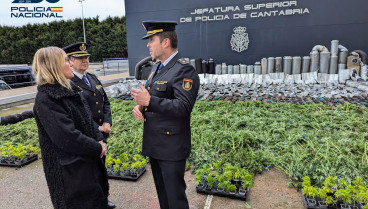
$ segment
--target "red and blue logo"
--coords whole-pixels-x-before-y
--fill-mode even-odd
[[[43,0],[15,0],[11,3],[41,3]],[[44,0],[46,1],[50,3],[56,3],[60,1],[61,0]]]

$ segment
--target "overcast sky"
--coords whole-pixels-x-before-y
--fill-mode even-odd
[[[15,0],[1,0],[0,15],[0,25],[13,26],[20,26],[28,24],[41,23],[49,22],[57,20],[69,20],[82,17],[82,11],[81,2],[78,0],[60,0],[56,3],[50,3],[45,0],[39,3],[11,3]],[[83,0],[83,13],[85,18],[91,17],[95,17],[98,15],[100,20],[104,19],[108,16],[120,16],[118,17],[125,16],[125,9],[124,0]],[[11,7],[21,7],[20,9],[34,10],[35,7],[63,7],[63,12],[58,12],[58,15],[63,17],[61,18],[19,18],[11,17]],[[19,0],[25,2],[31,0]],[[18,11],[14,10],[13,13],[18,13]]]

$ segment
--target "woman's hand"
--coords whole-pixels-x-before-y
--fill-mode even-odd
[[[102,147],[102,151],[100,155],[100,159],[101,158],[106,155],[107,151],[107,147],[106,143],[105,143],[102,141],[97,142],[100,143]]]

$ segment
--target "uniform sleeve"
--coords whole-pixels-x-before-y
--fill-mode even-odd
[[[112,118],[110,102],[105,91],[104,92],[104,88],[102,88],[104,100],[103,109],[104,117],[104,121],[102,122],[107,123],[109,123],[111,127],[112,125]],[[102,83],[97,78],[96,76],[97,81],[102,87]]]
[[[70,117],[67,110],[64,108],[54,100],[49,99],[46,99],[36,102],[35,107],[41,123],[50,139],[55,145],[64,151],[72,154],[79,155],[85,155],[94,157],[100,155],[102,151],[101,145],[94,139],[85,135],[81,132],[75,128],[74,121]]]
[[[97,141],[102,141],[106,143],[107,143],[106,139],[105,138],[102,133],[101,133],[99,129],[99,125],[93,120],[91,120],[93,124],[95,133],[97,137]]]
[[[112,127],[112,118],[110,102],[105,91],[104,90],[103,88],[104,96],[104,105],[103,109],[104,115],[104,121],[105,123],[109,123]]]
[[[190,115],[196,99],[199,87],[199,78],[197,73],[194,68],[190,65],[184,65],[178,71],[175,77],[174,81],[172,85],[174,93],[174,99],[162,98],[155,96],[151,96],[149,104],[149,108],[153,111],[161,114],[173,116],[178,117],[184,117]],[[190,88],[188,86],[184,87],[185,86],[185,82],[189,82]]]

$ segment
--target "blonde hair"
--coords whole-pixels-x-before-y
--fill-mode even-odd
[[[70,81],[65,76],[63,71],[65,63],[65,59],[66,55],[64,51],[60,48],[56,47],[47,47],[39,49],[34,56],[32,68],[36,76],[36,81],[38,85],[49,84],[59,84],[66,88],[71,89]]]

